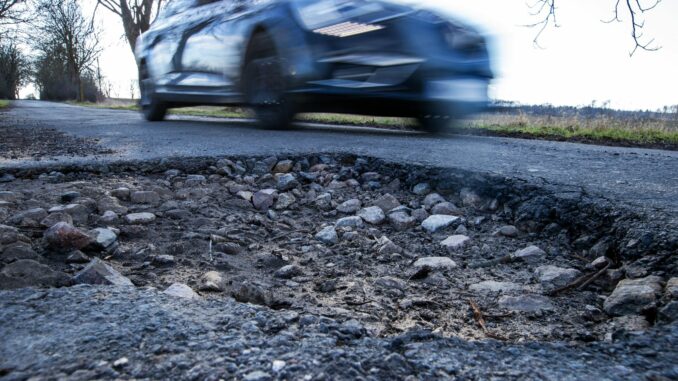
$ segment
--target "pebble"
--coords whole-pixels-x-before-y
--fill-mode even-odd
[[[290,265],[286,265],[282,267],[275,271],[274,276],[277,278],[286,279],[290,279],[297,276],[303,275],[303,272],[300,266],[295,265],[291,264]]]
[[[274,206],[274,209],[279,210],[287,209],[288,208],[294,204],[297,200],[293,194],[289,193],[283,193],[279,195],[277,200]]]
[[[95,284],[104,285],[127,286],[133,286],[133,283],[126,277],[121,274],[112,267],[98,258],[93,258],[87,266],[77,273],[73,278],[73,282],[80,284]]]
[[[72,252],[71,252],[66,259],[67,264],[68,263],[88,263],[90,260],[90,258],[80,250],[76,250]]]
[[[413,265],[416,269],[427,268],[433,270],[444,270],[456,268],[457,264],[453,260],[447,257],[424,257],[415,261]]]
[[[241,190],[239,191],[237,191],[236,196],[244,200],[248,201],[252,201],[253,195],[253,193],[249,191]]]
[[[678,299],[678,277],[673,277],[668,280],[668,281],[666,285],[665,293],[669,298]]]
[[[441,242],[441,245],[445,247],[448,251],[452,252],[458,250],[462,248],[470,241],[470,237],[463,235],[451,235]]]
[[[274,203],[275,197],[277,193],[275,189],[269,189],[265,189],[257,191],[253,196],[252,199],[253,204],[256,209],[264,211],[269,209]]]
[[[479,207],[482,201],[481,197],[474,191],[469,188],[462,188],[460,191],[460,198],[464,206],[473,207]]]
[[[282,175],[278,176],[277,184],[276,186],[278,190],[285,191],[290,190],[299,186],[299,182],[296,179],[295,174],[287,173]]]
[[[138,204],[146,204],[155,205],[159,204],[160,200],[158,193],[151,191],[136,191],[132,192],[130,196],[131,202]]]
[[[220,272],[214,271],[209,271],[202,276],[199,282],[199,291],[221,292],[225,290],[226,281]]]
[[[99,222],[105,224],[114,224],[118,222],[119,220],[119,216],[115,212],[108,210],[110,211],[105,211],[101,217],[99,218]]]
[[[374,201],[373,205],[381,208],[383,212],[387,213],[393,209],[401,205],[397,198],[391,194],[387,193],[382,196]]]
[[[563,268],[551,265],[547,265],[543,266],[540,266],[535,269],[535,275],[546,292],[547,291],[551,291],[565,286],[571,283],[582,275],[580,271],[570,268]]]
[[[118,199],[126,201],[130,199],[131,192],[129,188],[124,187],[120,187],[120,188],[115,189],[110,192],[112,196],[118,198]]]
[[[62,193],[60,196],[60,201],[64,203],[69,203],[80,197],[80,193],[76,191],[67,191],[69,192]]]
[[[356,199],[351,199],[342,203],[338,206],[336,207],[337,211],[348,214],[354,213],[358,211],[362,205],[360,200]]]
[[[454,215],[458,216],[462,214],[461,210],[457,206],[450,202],[445,201],[434,205],[431,209],[431,213],[435,215]]]
[[[364,208],[358,211],[357,215],[361,218],[366,222],[373,225],[377,225],[383,223],[386,217],[383,211],[380,207],[376,206],[369,206],[371,207]]]
[[[417,195],[425,195],[431,192],[432,189],[429,183],[418,183],[413,187],[412,192]]]
[[[334,244],[338,242],[338,236],[334,227],[332,226],[328,226],[319,231],[315,236],[315,238],[320,241],[327,244]]]
[[[410,215],[404,211],[397,212],[391,213],[388,216],[389,223],[398,231],[403,231],[414,226],[417,222],[416,218]]]
[[[197,299],[201,297],[189,286],[183,283],[172,283],[168,288],[163,291],[163,293],[171,296],[189,299]]]
[[[442,202],[446,202],[446,201],[440,194],[436,193],[430,193],[425,197],[423,201],[423,205],[427,208],[430,208],[437,204]]]
[[[537,262],[547,254],[543,250],[536,246],[532,245],[522,249],[518,250],[511,255],[511,260],[519,260],[523,261],[527,263],[533,263]]]
[[[344,217],[337,220],[335,224],[335,228],[346,227],[360,228],[364,226],[362,218],[358,216],[347,216],[349,217]]]
[[[44,227],[50,227],[54,225],[59,222],[65,222],[69,224],[73,224],[73,218],[69,214],[61,212],[54,212],[56,213],[51,213],[46,217],[40,221],[40,225]]]
[[[138,213],[133,213],[125,215],[125,221],[130,224],[148,224],[155,221],[156,217],[153,213],[145,212]]]
[[[112,231],[108,229],[104,228],[96,228],[92,230],[91,229],[90,233],[94,239],[94,243],[101,248],[106,249],[113,245],[117,239],[117,235]]]
[[[435,214],[430,216],[423,221],[421,225],[426,231],[430,233],[434,233],[439,230],[448,227],[461,219],[457,216],[443,215],[439,215]]]
[[[507,226],[503,226],[498,230],[497,234],[507,237],[517,237],[519,232],[517,228],[515,226],[509,225],[505,225]]]
[[[293,163],[292,160],[282,160],[277,163],[273,169],[274,174],[275,173],[286,173],[291,171],[293,167]]]

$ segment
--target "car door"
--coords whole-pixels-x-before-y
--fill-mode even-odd
[[[219,95],[229,95],[233,89],[232,77],[225,75],[227,68],[232,60],[233,44],[237,42],[237,38],[233,36],[230,21],[230,17],[237,8],[232,1],[216,1],[202,0],[202,3],[193,10],[182,29],[182,35],[176,57],[182,73],[182,77],[178,83],[182,91]]]

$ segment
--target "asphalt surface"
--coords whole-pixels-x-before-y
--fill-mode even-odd
[[[81,107],[40,101],[16,101],[10,110],[0,113],[0,123],[24,128],[49,127],[82,138],[97,138],[102,145],[113,150],[114,154],[78,157],[54,157],[46,162],[62,163],[99,162],[185,156],[296,154],[326,152],[366,155],[403,163],[414,163],[485,172],[536,182],[582,187],[584,191],[628,204],[672,212],[678,210],[678,152],[506,138],[453,135],[431,136],[415,132],[394,131],[370,128],[301,124],[289,131],[273,131],[257,129],[250,121],[192,117],[174,117],[166,122],[148,123],[136,112]],[[21,159],[0,159],[0,167],[35,166],[46,165],[45,157],[40,161]]]

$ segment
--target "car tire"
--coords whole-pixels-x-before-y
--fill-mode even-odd
[[[437,115],[422,115],[417,118],[419,129],[425,132],[432,134],[441,134],[452,130],[452,121],[448,118]]]
[[[294,116],[293,105],[286,95],[287,86],[286,79],[283,73],[283,65],[270,38],[261,33],[254,36],[249,48],[243,75],[243,91],[247,105],[253,110],[259,126],[268,129],[285,129],[290,126]]]
[[[140,80],[139,82],[140,92],[140,106],[142,113],[147,121],[163,121],[167,112],[167,106],[165,103],[158,100],[151,80],[145,67],[141,67],[139,76]]]

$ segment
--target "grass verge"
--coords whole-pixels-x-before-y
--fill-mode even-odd
[[[581,117],[552,117],[532,116],[521,114],[485,114],[461,124],[457,131],[465,134],[516,137],[520,138],[565,141],[621,146],[630,146],[678,150],[678,120],[638,119],[625,119],[610,117],[585,118]],[[298,119],[307,122],[406,129],[417,127],[414,119],[340,114],[299,114]],[[225,118],[247,118],[251,117],[247,110],[235,107],[197,106],[170,110],[170,114],[179,115]],[[107,101],[103,103],[70,103],[83,106],[123,110],[138,110],[138,105],[129,101]]]
[[[10,103],[10,101],[8,100],[0,99],[0,109],[8,108]]]

